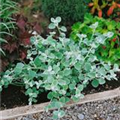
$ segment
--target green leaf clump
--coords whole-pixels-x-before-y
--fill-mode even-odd
[[[89,12],[87,4],[92,0],[42,0],[42,9],[44,13],[48,18],[60,16],[62,19],[63,23],[68,24],[79,21],[83,21],[83,18],[86,12]],[[52,29],[53,28],[56,27],[52,24],[50,25]],[[63,27],[62,29],[64,29]]]
[[[70,35],[72,39],[76,42],[79,42],[77,41],[81,40],[78,35],[79,34],[83,34],[88,35],[86,36],[90,39],[93,34],[93,29],[92,27],[94,26],[89,27],[89,25],[91,25],[97,22],[98,22],[99,25],[98,26],[94,32],[96,33],[94,34],[106,34],[107,36],[111,36],[112,37],[108,37],[108,39],[104,42],[102,36],[99,35],[96,39],[100,41],[99,42],[103,45],[101,45],[97,48],[95,52],[98,59],[102,60],[106,62],[110,62],[109,61],[114,64],[115,63],[116,63],[120,64],[120,32],[119,34],[120,28],[120,23],[113,20],[106,19],[97,17],[98,16],[94,17],[91,14],[87,13],[86,13],[84,17],[84,22],[78,22],[74,24],[73,23],[72,30],[71,35]],[[110,30],[112,33],[110,34],[107,34]],[[93,40],[92,38],[91,40]],[[113,35],[112,34],[113,33]]]
[[[86,88],[88,84],[92,84],[93,88],[103,84],[107,81],[105,80],[109,80],[117,79],[115,72],[120,70],[116,63],[113,67],[110,63],[106,63],[98,59],[97,58],[95,52],[98,47],[102,44],[104,44],[105,40],[111,37],[105,34],[113,34],[110,32],[103,34],[94,34],[99,24],[95,23],[88,27],[93,28],[93,34],[91,38],[87,37],[87,35],[83,34],[78,34],[79,39],[82,39],[77,43],[70,38],[67,38],[65,32],[67,28],[59,26],[61,19],[60,17],[55,18],[51,18],[52,23],[58,31],[58,33],[52,32],[45,38],[39,35],[34,36],[31,38],[31,42],[32,46],[28,53],[27,57],[29,62],[27,63],[17,63],[16,67],[11,69],[7,70],[1,78],[0,85],[0,91],[4,86],[8,86],[10,84],[23,84],[26,90],[25,94],[29,96],[29,104],[36,102],[39,94],[46,91],[48,92],[48,99],[50,99],[50,104],[46,107],[46,111],[52,108],[57,108],[58,110],[53,112],[53,119],[59,119],[66,114],[60,108],[66,105],[70,100],[77,101],[85,96],[82,93],[85,88]],[[59,33],[59,34],[56,40],[54,36]],[[53,26],[50,24],[49,28],[53,29]],[[103,42],[102,42],[96,38],[101,38]]]

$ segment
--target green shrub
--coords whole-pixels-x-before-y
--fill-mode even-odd
[[[118,22],[117,22],[107,19],[97,17],[93,17],[92,15],[87,13],[84,18],[84,22],[79,22],[75,23],[72,27],[71,37],[74,41],[78,42],[79,40],[78,36],[76,35],[79,34],[86,34],[88,37],[89,38],[92,36],[93,30],[88,26],[95,23],[96,22],[98,22],[99,25],[96,30],[95,33],[98,34],[100,33],[101,34],[107,33],[109,31],[113,32],[115,34],[110,38],[108,38],[104,44],[105,45],[102,45],[97,49],[96,54],[98,58],[103,60],[107,62],[109,61],[113,63],[119,63],[120,65],[120,32],[119,34],[120,28],[120,23]]]
[[[60,16],[62,18],[63,22],[67,23],[66,24],[70,22],[70,23],[78,21],[82,21],[85,13],[88,12],[87,2],[88,3],[92,0],[42,0],[42,9],[44,13],[48,18]]]
[[[56,36],[56,32],[51,32],[46,39],[38,35],[31,38],[32,46],[30,50],[28,52],[27,58],[29,59],[29,63],[25,64],[26,63],[17,63],[17,65],[9,70],[7,70],[1,78],[0,85],[0,89],[1,91],[3,87],[7,87],[9,84],[20,85],[24,85],[26,89],[26,93],[25,94],[29,96],[29,104],[32,104],[32,102],[36,102],[37,96],[42,92],[47,91],[49,92],[47,97],[51,100],[50,104],[46,107],[46,111],[51,108],[56,108],[59,110],[53,112],[53,118],[56,119],[63,117],[65,113],[60,108],[62,107],[68,102],[72,99],[72,100],[77,101],[85,96],[81,93],[87,85],[91,83],[93,87],[97,87],[100,85],[105,84],[106,80],[117,80],[117,78],[115,72],[119,70],[117,63],[113,66],[112,67],[110,63],[106,64],[103,62],[98,60],[95,54],[95,50],[97,49],[99,45],[104,43],[106,39],[107,39],[113,36],[113,33],[109,32],[105,34],[100,34],[94,35],[94,31],[90,42],[86,35],[82,34],[78,34],[78,38],[82,40],[77,43],[76,43],[72,40],[66,37],[65,33],[66,29],[64,26],[60,27],[59,26],[61,19],[60,17],[55,18],[57,19],[52,18],[51,20],[52,22],[49,26],[50,29],[57,29],[60,35],[57,40],[53,38],[55,34]],[[95,32],[98,25],[98,23],[93,24],[89,27],[92,28]],[[101,42],[98,38],[102,38]]]
[[[6,43],[6,42],[5,38],[7,34],[8,35],[12,36],[11,32],[12,31],[10,30],[15,28],[15,22],[13,18],[12,17],[13,14],[17,11],[16,6],[17,8],[17,5],[14,1],[10,0],[0,0],[0,44],[5,43]],[[3,52],[1,53],[5,54],[2,49],[1,47],[0,49],[0,53]]]

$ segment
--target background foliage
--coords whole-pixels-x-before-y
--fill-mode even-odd
[[[2,39],[4,38],[4,42],[8,43],[7,44],[3,43],[3,41],[1,41],[1,48],[4,52],[6,54],[4,57],[3,53],[0,58],[1,66],[0,72],[4,71],[5,69],[9,67],[17,61],[26,61],[27,51],[28,47],[29,49],[30,41],[30,37],[31,37],[33,32],[35,33],[44,34],[46,33],[45,30],[47,31],[46,26],[48,20],[47,20],[38,8],[40,8],[41,4],[41,2],[37,0],[14,0],[16,3],[13,2],[13,0],[0,0],[4,2],[1,4],[0,5],[3,6],[2,10],[4,11],[1,16],[2,16],[2,19],[0,20],[5,22],[5,19],[9,25],[10,27],[11,23],[9,20],[6,20],[8,18],[6,18],[3,16],[9,15],[9,19],[11,20],[13,25],[9,28],[9,31],[7,30],[5,26],[1,25],[1,29],[2,33],[6,31],[6,34],[0,34]],[[14,3],[15,5],[9,8],[5,8],[10,4],[11,5]],[[3,4],[7,4],[6,6]],[[15,27],[15,29],[13,28],[12,27]],[[10,16],[11,14],[11,18]],[[3,29],[4,27],[4,31]],[[1,23],[2,25],[2,22]],[[9,36],[8,34],[9,33]]]
[[[77,35],[78,33],[82,33],[87,35],[90,38],[92,35],[92,30],[93,29],[89,28],[89,25],[94,23],[96,22],[100,23],[99,24],[95,32],[99,34],[99,33],[103,34],[109,32],[107,31],[112,31],[114,34],[115,35],[111,38],[106,40],[105,44],[101,46],[97,49],[96,53],[99,59],[101,59],[107,62],[109,61],[113,63],[120,63],[119,60],[120,62],[120,31],[119,33],[120,29],[120,23],[118,22],[117,22],[110,20],[102,18],[96,17],[94,17],[90,14],[86,14],[84,18],[84,22],[83,23],[79,22],[74,24],[72,27],[71,38],[76,41],[80,40],[79,39]]]
[[[109,17],[113,17],[111,18],[116,17],[117,17],[117,14],[116,13],[120,11],[120,1],[118,0],[91,0],[93,1],[88,4],[88,5],[91,9],[91,13],[94,14],[96,14],[100,17],[106,17],[104,18]]]
[[[15,22],[13,18],[12,17],[13,14],[16,13],[17,9],[16,8],[17,4],[14,2],[10,0],[0,0],[0,44],[8,42],[5,40],[5,36],[7,35],[12,36],[11,31],[13,29],[15,29]],[[2,49],[3,48],[0,48],[0,53],[1,51],[4,55],[5,54]]]
[[[67,23],[65,24],[72,23],[78,21],[83,21],[84,14],[87,12],[88,12],[88,8],[87,4],[92,0],[42,0],[42,9],[44,13],[48,18],[60,16],[62,18],[63,22]]]

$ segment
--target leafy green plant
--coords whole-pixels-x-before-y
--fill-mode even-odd
[[[120,70],[117,64],[113,66],[109,63],[107,64],[102,61],[98,60],[95,54],[96,50],[100,44],[104,44],[105,40],[112,37],[114,33],[110,32],[103,34],[94,34],[98,26],[97,22],[88,27],[93,28],[93,33],[90,39],[84,34],[77,34],[80,40],[76,43],[65,35],[66,29],[64,26],[59,26],[61,19],[60,17],[55,18],[57,19],[51,18],[52,23],[49,26],[50,29],[57,29],[49,34],[46,39],[38,35],[31,38],[32,47],[28,52],[27,58],[29,59],[29,63],[18,63],[15,67],[8,70],[2,75],[0,83],[0,91],[3,87],[7,87],[9,84],[20,85],[24,85],[26,89],[26,93],[25,94],[29,96],[29,104],[32,104],[32,102],[36,102],[37,97],[41,92],[48,91],[48,96],[47,96],[50,100],[50,104],[46,107],[46,111],[51,108],[55,108],[59,109],[53,112],[53,119],[59,119],[65,115],[65,112],[61,110],[61,107],[65,106],[68,101],[72,100],[77,101],[85,96],[81,93],[90,82],[94,87],[98,87],[100,85],[105,84],[106,80],[117,80],[115,72]],[[59,33],[59,37],[54,40],[54,36]]]
[[[115,8],[116,9],[120,9],[120,6],[119,1],[115,0],[117,1],[111,0],[92,0],[92,2],[88,4],[89,7],[93,7],[91,8],[91,12],[92,14],[96,13],[96,9],[98,13],[99,18],[100,16],[101,18],[103,16],[103,12],[105,17],[107,14],[108,17],[113,14]],[[106,9],[108,9],[107,11],[106,13]]]
[[[86,14],[84,18],[84,22],[83,23],[79,22],[74,24],[72,27],[71,38],[77,42],[78,40],[79,42],[79,36],[78,38],[77,34],[86,34],[88,37],[89,38],[91,37],[93,32],[92,28],[89,27],[90,24],[95,24],[93,23],[98,22],[99,26],[96,29],[95,33],[97,34],[101,33],[100,34],[108,33],[106,32],[111,31],[115,34],[110,38],[108,38],[104,44],[104,45],[99,46],[97,50],[96,48],[96,54],[98,58],[103,60],[107,62],[109,61],[113,63],[119,63],[120,59],[120,32],[119,34],[120,28],[120,23],[118,23],[114,21],[109,20],[97,17],[94,17],[90,14]]]
[[[13,13],[17,12],[16,11],[16,3],[14,1],[10,0],[0,0],[0,44],[8,42],[5,40],[5,36],[8,35],[12,36],[11,32],[12,31],[10,30],[15,28],[15,22],[13,18],[12,17]],[[1,47],[0,49],[0,53],[1,51],[4,55],[5,54],[3,50],[2,49]]]
[[[67,23],[72,23],[78,21],[82,21],[85,13],[89,11],[88,10],[87,4],[92,0],[42,0],[42,9],[44,13],[48,18],[60,16],[62,19],[64,23],[69,24]]]

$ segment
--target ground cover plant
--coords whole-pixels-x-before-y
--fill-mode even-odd
[[[119,30],[120,32],[120,23],[118,22],[116,22],[111,20],[103,19],[105,18],[94,17],[90,14],[86,14],[84,18],[84,22],[83,23],[79,22],[74,24],[72,27],[71,37],[74,41],[78,42],[80,40],[78,36],[76,35],[79,34],[87,34],[89,39],[91,37],[93,32],[92,28],[89,27],[90,24],[95,24],[93,23],[98,22],[99,25],[98,26],[96,29],[96,34],[99,33],[103,34],[109,32],[107,31],[111,31],[115,34],[110,38],[108,38],[104,44],[105,45],[100,45],[96,50],[96,54],[98,59],[101,59],[107,62],[110,61],[112,63],[116,63],[120,64],[120,35]]]
[[[2,37],[1,42],[9,42],[6,44],[2,43],[2,47],[6,54],[7,55],[0,58],[0,64],[2,59],[2,67],[7,66],[7,70],[4,72],[0,73],[0,91],[4,91],[6,87],[20,86],[18,89],[27,96],[26,99],[29,97],[28,102],[30,105],[37,101],[39,96],[40,95],[48,93],[47,97],[50,101],[50,104],[46,108],[46,112],[51,108],[57,108],[57,110],[53,112],[53,119],[59,119],[65,115],[65,112],[60,109],[64,106],[71,100],[77,101],[84,97],[83,91],[91,85],[96,88],[105,84],[107,80],[111,83],[111,80],[117,80],[116,72],[119,71],[119,66],[114,63],[119,63],[120,57],[120,35],[119,31],[120,27],[120,24],[110,20],[106,20],[102,18],[97,17],[93,18],[90,14],[86,14],[85,19],[83,23],[77,23],[73,25],[72,30],[71,37],[66,37],[69,33],[65,27],[58,24],[67,24],[69,26],[76,21],[83,21],[83,17],[88,10],[88,6],[93,7],[92,11],[95,6],[89,2],[92,0],[68,0],[64,1],[56,0],[57,1],[51,0],[40,0],[17,0],[20,4],[19,3],[20,8],[17,14],[12,15],[12,13],[17,13],[14,10],[15,6],[10,7],[11,10],[8,9],[8,11],[4,10],[6,6],[2,7],[0,6],[1,12],[3,9],[3,16],[10,15],[11,27],[9,27],[8,23],[8,19],[4,20],[0,18],[0,20],[5,21],[7,24],[0,23],[5,32],[9,32],[9,34],[0,33]],[[103,0],[99,6],[101,7],[102,3],[107,3],[104,8],[94,13],[94,14],[98,14],[99,17],[108,17],[112,18],[114,13],[119,10],[119,1],[113,2],[109,1],[108,3]],[[45,28],[47,21],[43,17],[42,9],[43,11],[48,18],[54,17],[59,15],[63,18],[62,23],[60,23],[61,19],[60,17],[54,18],[51,19],[52,23],[48,26],[51,30],[50,34],[46,36],[46,34],[49,30]],[[8,2],[12,4],[12,1],[2,0],[0,1]],[[14,24],[16,24],[17,30],[14,30]],[[105,14],[102,15],[102,12],[108,10]],[[10,63],[10,67],[6,65]],[[25,88],[26,92],[22,89]],[[45,29],[44,32],[43,25]],[[32,35],[37,34],[34,36]]]
[[[113,37],[114,33],[109,31],[103,34],[98,34],[95,32],[98,26],[99,26],[98,22],[95,23],[89,26],[93,31],[91,38],[85,34],[77,34],[80,40],[77,43],[69,38],[66,37],[65,32],[68,30],[63,26],[58,26],[61,21],[61,17],[55,18],[57,19],[51,18],[51,22],[52,22],[49,26],[50,29],[57,29],[51,33],[45,38],[41,37],[43,36],[38,35],[31,37],[31,41],[32,45],[30,50],[28,50],[27,59],[30,61],[26,63],[19,62],[16,66],[9,69],[5,71],[5,73],[1,76],[0,87],[0,91],[2,91],[3,87],[7,87],[11,84],[20,86],[24,86],[26,90],[25,94],[29,96],[28,100],[30,105],[34,102],[36,102],[38,94],[48,90],[48,96],[47,96],[50,100],[50,104],[46,107],[46,111],[51,108],[57,108],[57,110],[53,112],[53,119],[59,119],[65,115],[65,112],[60,109],[61,107],[65,106],[66,103],[71,100],[77,101],[85,96],[81,92],[86,88],[88,84],[92,84],[92,86],[96,88],[98,86],[106,83],[106,80],[117,80],[115,72],[120,70],[117,64],[111,65],[110,62],[106,63],[96,58],[95,52],[99,45],[104,44],[107,39]],[[54,36],[59,33],[59,35],[55,40]]]
[[[87,12],[88,12],[88,8],[87,4],[92,0],[62,0],[64,1],[58,0],[42,0],[42,9],[44,13],[48,18],[60,16],[62,18],[62,22],[64,22],[66,24],[72,24],[74,22],[79,21],[83,21],[84,14]]]

